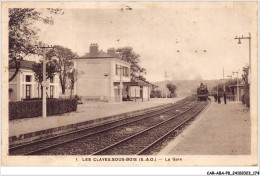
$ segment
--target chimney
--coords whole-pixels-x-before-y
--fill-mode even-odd
[[[107,50],[107,54],[111,56],[111,57],[115,57],[115,55],[116,53],[114,48],[110,48]]]
[[[96,43],[91,43],[90,48],[89,56],[92,57],[97,57],[98,55],[98,44]]]

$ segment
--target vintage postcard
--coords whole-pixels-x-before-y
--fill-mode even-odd
[[[207,2],[2,2],[2,58],[1,62],[2,86],[1,98],[2,102],[2,166],[9,166],[254,166],[258,165],[258,132],[257,100],[258,92],[257,82],[258,44],[258,3],[253,1],[249,2]]]

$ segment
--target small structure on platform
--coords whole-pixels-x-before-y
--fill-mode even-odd
[[[153,89],[154,85],[146,81],[142,80],[137,80],[135,81],[125,83],[126,87],[127,86],[126,92],[124,93],[125,97],[123,97],[125,101],[129,100],[133,100],[136,101],[137,99],[141,99],[142,101],[146,100],[149,101],[150,99],[151,90]]]

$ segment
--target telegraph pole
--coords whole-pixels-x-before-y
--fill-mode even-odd
[[[47,110],[46,105],[47,104],[46,97],[46,85],[47,87],[46,78],[46,49],[50,48],[54,48],[51,46],[45,46],[41,47],[43,50],[43,79],[42,83],[43,89],[42,106],[42,117],[45,118],[46,118],[47,114]]]
[[[237,101],[239,101],[239,93],[238,80],[238,71],[236,72],[231,72],[234,74],[236,73],[237,75]]]

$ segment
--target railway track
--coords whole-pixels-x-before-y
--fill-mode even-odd
[[[131,136],[111,145],[96,152],[92,153],[92,155],[142,155],[153,148],[155,145],[162,141],[168,136],[180,127],[185,123],[198,114],[207,104],[208,103],[200,102],[199,104],[177,115],[176,115],[169,119],[165,121],[155,125],[136,134]]]
[[[87,138],[93,138],[99,134],[105,133],[105,132],[135,123],[142,123],[148,119],[152,119],[160,115],[164,117],[163,115],[168,116],[173,113],[177,113],[179,108],[180,108],[195,101],[195,97],[189,97],[182,100],[170,106],[165,109],[155,110],[149,112],[143,115],[139,115],[123,119],[117,120],[107,123],[102,124],[87,128],[56,136],[44,139],[13,147],[9,147],[9,155],[33,155],[42,154],[46,151],[61,147],[65,145],[68,145],[72,143],[77,141],[84,140]]]
[[[86,137],[71,143],[49,149],[45,151],[39,152],[36,154],[40,155],[90,155],[110,145],[118,142],[153,126],[164,121],[165,121],[173,116],[181,113],[194,106],[198,102],[194,101],[190,101],[184,105],[183,103],[178,107],[162,115],[161,114],[137,121],[119,126],[115,128],[100,132]]]

